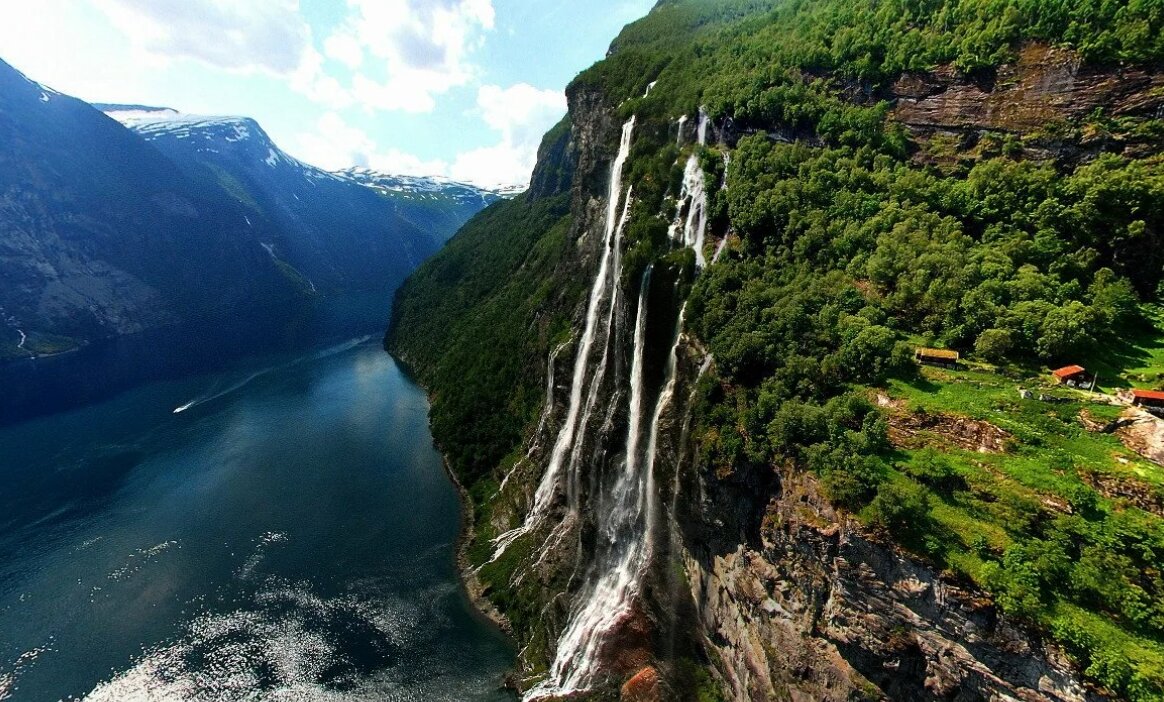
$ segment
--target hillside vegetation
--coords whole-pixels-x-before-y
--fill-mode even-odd
[[[1091,680],[1130,700],[1164,700],[1164,534],[1162,469],[1129,451],[1113,435],[1087,431],[1077,420],[1082,411],[1112,421],[1120,409],[1081,394],[1067,393],[1061,403],[1021,399],[1016,388],[1044,385],[1047,368],[1081,361],[1101,372],[1101,385],[1152,387],[1161,380],[1159,302],[1164,271],[1164,125],[1150,112],[1065,118],[1038,131],[984,130],[950,136],[944,159],[926,158],[942,141],[893,120],[892,84],[903,74],[946,67],[983,82],[1031,41],[1072,50],[1089,67],[1158,66],[1164,61],[1164,4],[1155,1],[1077,2],[1042,0],[728,0],[665,0],[617,39],[612,56],[579,76],[569,92],[599,91],[611,109],[639,118],[628,179],[636,192],[627,253],[630,277],[673,249],[667,236],[687,154],[696,148],[709,179],[712,238],[728,238],[725,255],[697,278],[689,302],[687,324],[715,357],[715,373],[703,380],[693,431],[703,468],[719,475],[789,466],[819,475],[827,495],[877,535],[990,594],[1001,609],[1062,644]],[[434,394],[435,435],[470,482],[487,483],[538,412],[541,380],[528,369],[552,347],[544,312],[559,320],[580,297],[556,262],[568,245],[553,222],[535,220],[536,195],[489,210],[402,291],[393,347],[408,359],[428,358],[419,373]],[[988,453],[946,442],[939,431],[904,443],[894,426],[922,413],[988,424],[1008,438]],[[675,119],[708,110],[719,136],[709,148],[676,144]],[[917,368],[911,356],[920,343],[958,349],[972,364],[953,371]],[[1097,132],[1133,134],[1145,148],[1125,150],[1121,139],[1107,140],[1081,158],[1056,160],[1044,146],[1077,145]],[[513,299],[517,277],[539,294]],[[473,258],[487,241],[506,255]]]

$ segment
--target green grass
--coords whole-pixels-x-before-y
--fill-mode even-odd
[[[1164,646],[1161,642],[1132,636],[1103,616],[1074,605],[1063,603],[1053,608],[1050,619],[1050,628],[1077,658],[1089,676],[1098,679],[1106,678],[1122,682],[1124,687],[1122,691],[1129,699],[1144,700],[1162,700],[1159,690],[1164,689]]]
[[[1085,359],[1084,365],[1099,375],[1100,387],[1155,389],[1164,388],[1164,306],[1153,304],[1140,307],[1145,323],[1139,330],[1125,334],[1122,338],[1104,340],[1104,344],[1100,351]]]
[[[921,409],[968,417],[993,424],[1012,435],[1016,440],[1013,452],[1005,454],[971,454],[975,460],[1031,488],[1060,494],[1077,482],[1072,476],[1080,469],[1139,478],[1158,485],[1164,485],[1164,469],[1146,461],[1124,446],[1116,436],[1087,431],[1077,419],[1084,408],[1096,417],[1110,420],[1118,416],[1123,408],[1088,399],[1087,393],[1056,389],[1049,393],[1072,400],[1061,404],[1021,399],[1018,390],[1019,385],[1039,391],[1030,380],[1023,382],[980,370],[950,370],[923,368],[919,379],[909,381],[893,380],[887,389],[892,397],[906,400],[911,411]]]
[[[1128,587],[1142,588],[1152,607],[1159,607],[1159,579],[1145,563],[1153,563],[1164,536],[1164,520],[1118,500],[1103,498],[1084,480],[1088,473],[1112,475],[1144,483],[1158,492],[1164,489],[1164,469],[1133,454],[1115,436],[1087,431],[1076,418],[1085,409],[1098,419],[1111,420],[1124,409],[1090,399],[1086,393],[1064,390],[1059,393],[1071,400],[1058,404],[1021,399],[1017,386],[1037,389],[1040,378],[1018,379],[976,368],[953,371],[926,367],[914,379],[889,381],[886,392],[901,404],[897,411],[940,413],[990,422],[1015,437],[1004,453],[982,453],[956,448],[935,434],[924,449],[896,449],[890,456],[889,483],[925,488],[929,508],[924,523],[911,538],[893,537],[955,578],[966,580],[995,595],[1004,610],[1047,632],[1064,645],[1090,677],[1130,700],[1161,700],[1164,687],[1164,638],[1158,624],[1135,623],[1120,604]],[[1127,556],[1143,545],[1144,562],[1127,572],[1102,578],[1101,594],[1088,594],[1085,574],[1071,568],[1085,550],[1079,535]],[[1055,543],[1066,545],[1057,563],[1069,574],[1056,577],[1039,555]],[[1024,567],[1033,568],[1036,595],[1021,582]],[[876,511],[868,506],[857,516],[873,526]],[[1140,348],[1159,350],[1151,341]],[[1160,356],[1144,356],[1147,364]]]

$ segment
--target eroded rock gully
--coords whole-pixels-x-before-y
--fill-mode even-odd
[[[942,579],[931,570],[866,537],[822,499],[815,479],[806,475],[784,475],[765,512],[757,543],[742,543],[730,550],[708,551],[699,542],[698,529],[691,529],[685,566],[712,660],[732,700],[1013,700],[1049,702],[1078,702],[1103,699],[1083,686],[1065,656],[1009,623],[981,596]],[[709,519],[715,508],[707,504],[702,511]]]

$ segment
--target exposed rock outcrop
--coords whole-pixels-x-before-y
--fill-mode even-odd
[[[1032,44],[1022,49],[1016,62],[1002,66],[990,76],[963,76],[950,66],[944,66],[930,73],[903,75],[894,85],[892,91],[898,102],[893,114],[898,121],[910,126],[1026,132],[1037,130],[1054,121],[1089,116],[1098,109],[1115,116],[1162,117],[1164,113],[1164,74],[1139,68],[1105,68],[1084,65],[1073,51]]]
[[[813,477],[785,473],[767,508],[757,541],[723,553],[705,547],[698,529],[686,529],[690,549],[685,560],[692,596],[699,604],[702,627],[730,700],[848,700],[857,699],[919,700],[923,699],[1073,702],[1102,699],[1079,683],[1075,669],[1063,655],[1000,617],[989,601],[863,535],[823,500]],[[719,506],[717,499],[701,508],[706,529]],[[734,491],[711,488],[728,500]]]

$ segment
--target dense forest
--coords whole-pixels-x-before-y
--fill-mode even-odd
[[[1164,67],[1164,1],[1148,0],[1069,2],[1065,0],[665,0],[616,39],[611,56],[579,76],[569,92],[601,92],[608,108],[639,119],[628,177],[635,194],[627,244],[628,282],[650,262],[675,255],[668,233],[687,155],[699,155],[707,178],[713,240],[727,239],[724,256],[693,279],[686,324],[714,355],[715,371],[702,379],[693,433],[703,468],[721,475],[789,466],[818,475],[828,498],[882,538],[989,594],[1003,611],[1060,643],[1094,682],[1130,700],[1164,700],[1164,528],[1161,467],[1144,465],[1138,480],[1157,502],[1129,503],[1099,489],[1119,442],[1081,431],[1074,414],[1101,410],[1072,395],[1049,410],[1020,401],[1013,388],[1069,362],[1110,370],[1112,387],[1159,384],[1160,369],[1141,356],[1160,339],[1158,305],[1164,289],[1164,110],[1056,117],[1037,130],[1006,128],[939,134],[915,131],[894,118],[893,83],[902,77],[946,67],[969,80],[988,79],[1031,43],[1069,50],[1086,68]],[[401,291],[391,344],[434,393],[434,433],[482,509],[540,409],[542,381],[531,371],[564,336],[585,284],[562,264],[571,248],[567,196],[535,192],[484,213]],[[883,392],[922,412],[949,411],[999,423],[1014,439],[1010,454],[989,460],[940,446],[902,446],[891,441],[888,413],[873,400]],[[912,358],[919,344],[957,349],[970,363],[964,374],[921,371]],[[708,148],[675,140],[675,120],[702,108],[711,115],[714,137]],[[1132,377],[1137,363],[1156,372]]]

